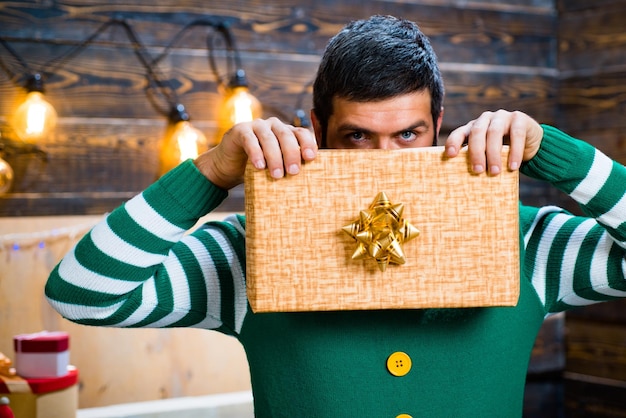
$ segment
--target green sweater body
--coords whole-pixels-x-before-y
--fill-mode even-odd
[[[414,417],[515,417],[521,414],[527,366],[535,338],[544,318],[543,311],[529,283],[523,281],[520,302],[516,308],[483,308],[440,310],[357,311],[309,313],[264,313],[247,315],[240,337],[249,361],[254,394],[256,415],[260,417],[395,417],[403,413]],[[386,367],[387,357],[398,351],[406,353],[412,361],[410,370],[405,376],[393,376]]]

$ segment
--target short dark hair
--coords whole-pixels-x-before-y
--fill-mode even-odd
[[[428,39],[414,22],[389,16],[375,15],[368,19],[351,22],[329,41],[322,58],[313,87],[313,110],[322,130],[321,146],[326,147],[326,140],[328,121],[333,112],[332,100],[336,97],[358,102],[364,102],[382,100],[422,90],[429,90],[431,97],[431,111],[434,124],[438,119],[442,108],[444,91],[443,82],[437,63],[437,59]]]

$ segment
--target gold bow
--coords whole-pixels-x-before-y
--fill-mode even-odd
[[[376,260],[380,270],[384,272],[389,263],[402,264],[406,262],[402,244],[418,236],[420,231],[401,216],[405,207],[402,203],[396,204],[391,203],[384,192],[379,192],[367,211],[361,211],[359,219],[341,229],[357,241],[357,247],[352,256],[353,261],[370,257]]]

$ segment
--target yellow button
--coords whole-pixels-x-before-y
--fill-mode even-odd
[[[411,359],[406,353],[402,352],[395,352],[388,357],[387,362],[387,368],[390,373],[395,376],[399,377],[404,376],[409,373],[412,365]]]
[[[413,417],[407,414],[401,414],[396,417],[397,418],[411,418]]]

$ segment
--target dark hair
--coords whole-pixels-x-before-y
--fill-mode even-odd
[[[430,92],[433,123],[439,118],[443,102],[444,89],[435,54],[428,39],[414,22],[389,16],[376,15],[368,19],[351,22],[329,41],[322,58],[313,87],[313,109],[322,129],[322,147],[326,146],[326,140],[328,121],[333,112],[332,99],[338,97],[352,101],[362,102],[383,100],[425,89]]]

